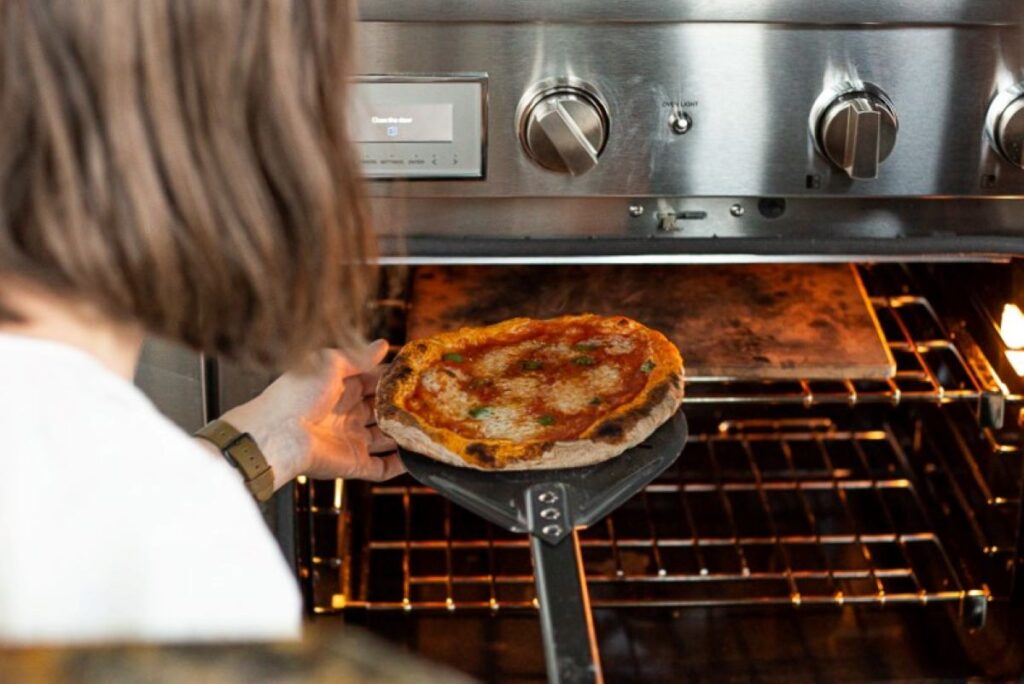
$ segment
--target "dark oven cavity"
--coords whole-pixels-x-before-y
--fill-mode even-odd
[[[998,330],[1000,309],[1014,289],[1015,263],[978,265],[863,265],[858,268],[898,371],[889,381],[690,381],[684,408],[690,424],[690,441],[676,465],[614,514],[580,534],[584,560],[606,676],[669,679],[680,669],[724,668],[723,673],[862,677],[997,674],[1019,671],[1022,654],[1009,628],[1020,615],[1021,514],[1020,380],[1008,365]],[[299,567],[310,612],[361,623],[481,677],[543,677],[528,538],[493,527],[408,478],[382,484],[302,481],[295,489]],[[409,273],[396,270],[376,307],[379,328],[397,347],[403,341]],[[877,641],[885,653],[865,655]],[[936,652],[927,643],[949,645]]]

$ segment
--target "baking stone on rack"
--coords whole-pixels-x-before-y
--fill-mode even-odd
[[[701,266],[423,266],[414,270],[407,338],[415,339],[466,326],[488,325],[519,316],[546,318],[567,314],[625,315],[666,334],[682,351],[687,378],[729,378],[779,380],[889,379],[895,375],[895,365],[856,269],[850,265],[759,264]]]

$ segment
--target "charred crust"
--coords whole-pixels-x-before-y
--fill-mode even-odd
[[[406,379],[413,373],[412,369],[407,365],[403,364],[392,368],[394,369],[389,373],[389,377],[395,381],[400,381]]]
[[[467,458],[483,468],[490,468],[496,466],[497,460],[491,447],[483,443],[475,442],[467,445],[464,450]]]
[[[599,426],[594,436],[600,440],[612,440],[622,436],[624,432],[623,424],[618,419],[606,421]]]
[[[554,446],[554,442],[545,442],[543,443],[536,443],[527,445],[520,454],[516,455],[514,460],[522,462],[527,462],[536,461],[542,459],[545,453]]]
[[[640,421],[650,415],[658,405],[664,401],[668,393],[669,386],[679,381],[674,375],[672,380],[667,380],[653,387],[648,394],[643,404],[620,416],[607,420],[595,429],[594,439],[598,441],[614,442]]]
[[[411,427],[420,428],[420,423],[412,414],[390,403],[383,403],[378,402],[377,407],[378,422],[382,419],[389,420]]]
[[[517,453],[507,453],[503,456],[500,455],[500,448],[493,445],[477,442],[473,442],[464,447],[463,451],[465,460],[485,469],[497,469],[513,461],[520,462],[529,462],[541,460],[546,452],[554,446],[554,442],[547,442],[524,445],[521,451]]]
[[[403,356],[399,356],[395,358],[387,372],[381,380],[380,389],[380,393],[393,392],[401,382],[413,375],[413,369],[410,368]]]
[[[416,350],[422,353],[427,351],[428,348],[426,344],[422,343],[417,343],[415,349],[416,347]]]

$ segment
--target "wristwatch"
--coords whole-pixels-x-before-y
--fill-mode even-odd
[[[259,502],[264,502],[270,499],[274,491],[274,482],[273,471],[253,438],[247,433],[241,432],[224,420],[217,419],[195,432],[194,436],[207,440],[216,446],[230,463],[243,474],[246,486]]]

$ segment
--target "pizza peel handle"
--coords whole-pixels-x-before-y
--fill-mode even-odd
[[[684,449],[689,430],[681,410],[639,445],[610,460],[591,466],[568,469],[495,472],[456,467],[402,449],[398,451],[411,476],[460,505],[509,531],[530,533],[548,676],[551,682],[585,682],[602,681],[586,584],[576,531],[601,519],[645,487],[673,463]]]

